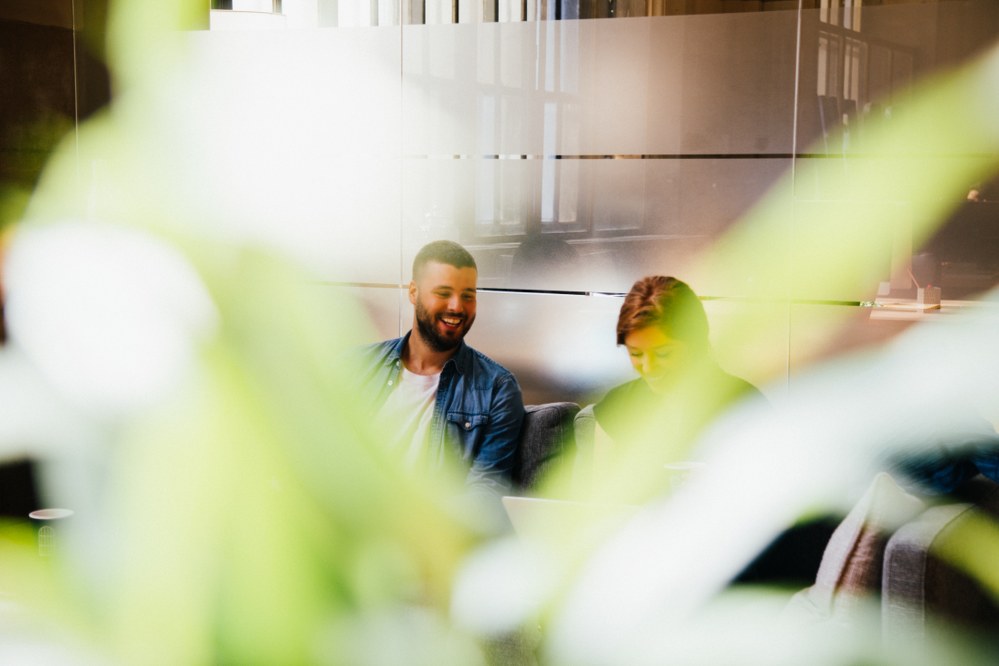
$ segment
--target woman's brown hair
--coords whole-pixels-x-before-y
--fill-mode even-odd
[[[622,345],[626,337],[633,331],[650,326],[655,326],[671,337],[684,343],[698,351],[708,351],[708,322],[703,306],[699,298],[687,284],[673,277],[654,275],[636,281],[626,296],[620,310],[617,326],[617,344]]]

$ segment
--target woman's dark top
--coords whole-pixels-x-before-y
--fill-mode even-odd
[[[665,395],[654,393],[643,379],[639,378],[613,388],[594,407],[594,415],[598,424],[616,442],[625,444],[639,427],[658,428],[663,432],[693,436],[729,406],[742,399],[762,396],[758,389],[748,382],[725,372],[718,365],[712,365],[686,383]]]

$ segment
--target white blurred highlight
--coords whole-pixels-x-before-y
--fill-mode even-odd
[[[452,615],[456,623],[480,634],[495,635],[513,631],[524,621],[540,611],[553,592],[560,578],[556,560],[547,552],[541,549],[528,547],[512,538],[494,542],[471,556],[463,565],[456,578],[456,591],[452,601]]]
[[[49,444],[68,438],[69,434],[80,427],[73,414],[39,373],[37,367],[18,350],[5,348],[0,354],[0,404],[4,405],[4,418],[0,420],[0,459],[15,459],[49,453]]]
[[[35,228],[25,228],[15,237],[4,269],[8,295],[7,314],[11,339],[69,401],[100,416],[116,417],[161,399],[192,366],[198,343],[212,334],[219,320],[215,307],[195,270],[180,253],[163,242],[137,231],[100,223],[69,221]]]
[[[398,230],[401,212],[400,169],[398,34],[346,31],[270,31],[262,33],[190,33],[190,55],[183,70],[149,103],[131,109],[136,127],[146,127],[150,117],[159,117],[163,132],[142,136],[147,143],[135,158],[140,165],[149,153],[167,157],[155,178],[174,183],[183,196],[176,204],[190,207],[177,218],[197,223],[196,233],[211,233],[228,242],[254,243],[286,253],[323,278],[360,281],[385,280],[378,268],[398,264]]]

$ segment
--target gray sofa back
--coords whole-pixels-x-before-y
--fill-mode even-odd
[[[525,406],[525,417],[522,428],[517,462],[514,469],[513,480],[519,490],[529,492],[536,489],[540,481],[553,471],[561,460],[570,460],[575,451],[575,440],[573,434],[573,419],[580,408],[578,404],[571,402],[553,402]]]

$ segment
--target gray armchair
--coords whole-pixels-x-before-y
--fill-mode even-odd
[[[962,561],[983,563],[992,568],[999,559],[999,540],[984,538],[994,533],[999,512],[999,485],[980,475],[962,488],[966,502],[948,503],[930,507],[895,532],[888,541],[885,549],[882,585],[882,626],[887,639],[899,641],[918,640],[931,630],[935,622],[989,635],[999,633],[999,603],[976,577],[964,572],[958,563]],[[985,572],[994,579],[995,573]]]
[[[993,569],[999,558],[999,532],[996,522],[999,511],[999,485],[980,475],[961,487],[955,496],[934,498],[930,501],[907,494],[888,474],[879,474],[866,494],[837,527],[825,550],[815,584],[794,595],[787,609],[790,618],[807,623],[830,621],[838,627],[871,620],[864,610],[876,603],[880,608],[880,630],[887,645],[913,645],[939,626],[962,629],[993,637],[999,630],[999,602],[980,579],[998,579]],[[963,571],[969,563],[978,566],[977,576]]]

